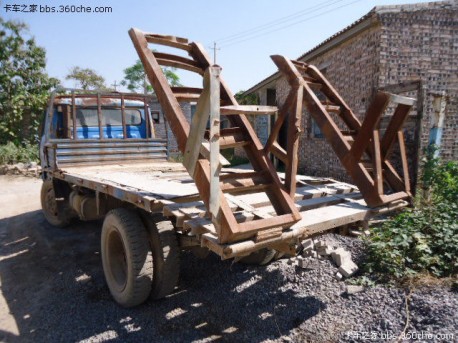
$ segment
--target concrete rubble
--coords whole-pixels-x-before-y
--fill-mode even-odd
[[[350,252],[341,247],[336,248],[332,246],[324,240],[319,240],[305,239],[300,243],[299,250],[299,255],[290,259],[287,264],[292,264],[305,269],[310,269],[313,265],[312,261],[315,259],[331,259],[338,269],[334,277],[338,280],[352,276],[358,270],[358,266],[353,262]]]
[[[41,167],[35,162],[30,162],[26,163],[6,164],[0,165],[0,175],[21,175],[26,176],[37,177],[40,175],[41,171]]]

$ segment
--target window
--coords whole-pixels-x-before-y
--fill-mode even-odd
[[[312,116],[311,118],[310,116],[311,124],[311,137],[314,138],[324,138],[324,136],[318,125]]]
[[[78,127],[98,127],[98,112],[97,108],[76,108],[76,119]],[[115,108],[102,108],[102,126],[108,126],[106,125],[117,126],[122,126],[122,114],[121,109]],[[125,116],[126,125],[140,125],[142,121],[141,111],[137,109],[132,109],[126,108],[124,112]]]
[[[160,122],[160,113],[157,111],[151,111],[151,117],[154,124],[159,124]]]

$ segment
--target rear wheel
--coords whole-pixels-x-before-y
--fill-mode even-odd
[[[42,185],[41,192],[41,201],[42,209],[44,216],[48,222],[52,225],[59,227],[65,227],[70,223],[74,216],[67,199],[56,199],[56,197],[52,180],[45,180]]]
[[[106,216],[103,225],[101,239],[101,250],[103,267],[105,276],[110,292],[115,300],[121,305],[125,307],[130,307],[138,305],[144,302],[150,294],[153,271],[153,266],[152,255],[150,249],[148,233],[136,211],[121,208],[110,211]]]
[[[148,231],[153,261],[153,273],[151,293],[151,298],[156,299],[160,299],[173,292],[179,281],[180,265],[180,256],[181,252],[175,230],[173,224],[168,220],[160,216],[151,216],[146,213],[143,217],[145,225]]]

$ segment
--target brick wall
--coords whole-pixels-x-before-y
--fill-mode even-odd
[[[315,57],[307,59],[306,53],[304,61],[317,66],[324,71],[326,76],[361,120],[377,89],[387,86],[421,79],[423,87],[424,103],[423,119],[417,117],[416,108],[412,111],[406,126],[405,134],[407,138],[410,169],[415,165],[414,160],[417,159],[415,145],[415,136],[421,126],[420,151],[427,145],[429,132],[432,125],[432,92],[446,91],[449,97],[442,143],[441,156],[447,160],[458,160],[458,110],[457,106],[458,76],[458,1],[444,1],[440,2],[378,7],[366,20],[372,20],[373,24],[350,39]],[[324,138],[316,138],[312,135],[310,114],[304,113],[302,122],[303,130],[300,141],[299,171],[304,174],[327,176],[351,182],[334,153]],[[288,92],[288,86],[285,80],[279,78],[275,84],[278,105],[283,104]],[[402,95],[417,97],[417,91]],[[258,94],[266,93],[266,89],[261,89]],[[266,133],[259,132],[260,137]],[[416,173],[411,170],[411,175]]]
[[[432,92],[446,91],[449,97],[442,142],[441,156],[446,160],[458,160],[458,141],[457,137],[458,117],[457,97],[458,93],[458,2],[451,2],[396,6],[391,7],[379,12],[378,16],[381,23],[381,34],[382,42],[380,52],[380,86],[416,79],[421,79],[425,90],[425,107],[422,121],[421,152],[428,142],[429,131],[433,123]]]
[[[155,130],[157,138],[167,139],[168,157],[175,157],[180,154],[175,137],[167,122],[160,105],[157,100],[150,103],[150,109],[153,113],[155,111],[159,112],[159,123],[155,123]],[[191,122],[191,103],[179,103],[185,116],[189,123]]]

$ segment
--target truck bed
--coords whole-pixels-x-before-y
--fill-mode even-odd
[[[208,218],[205,207],[199,196],[193,181],[181,164],[164,161],[155,161],[146,163],[120,163],[98,166],[82,166],[66,167],[53,175],[74,184],[108,194],[118,199],[129,202],[149,212],[161,212],[173,220],[177,230],[200,239],[202,244],[215,252],[223,258],[230,258],[271,245],[309,236],[344,225],[369,219],[374,216],[407,205],[405,201],[394,202],[389,206],[372,209],[367,206],[357,188],[353,185],[328,178],[314,177],[299,175],[295,203],[302,216],[301,220],[288,229],[271,229],[253,239],[229,244],[219,244],[216,229]],[[226,195],[232,209],[238,222],[250,221],[259,217],[263,218],[271,216],[275,213],[265,193]],[[247,170],[223,168],[222,174],[238,172]],[[279,177],[284,178],[283,174],[279,172]]]

